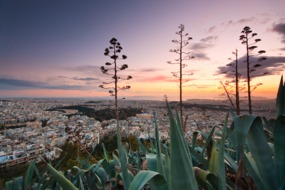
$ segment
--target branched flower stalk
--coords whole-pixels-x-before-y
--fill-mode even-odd
[[[259,86],[263,84],[261,83],[259,83],[255,85],[251,85],[251,79],[254,77],[258,77],[251,74],[253,73],[253,72],[257,70],[255,69],[261,66],[260,62],[266,60],[266,57],[262,57],[256,60],[258,61],[254,63],[250,59],[251,56],[252,58],[252,52],[257,48],[256,43],[260,42],[262,40],[254,37],[257,36],[257,33],[252,33],[251,27],[245,26],[242,31],[242,35],[240,37],[241,43],[245,45],[246,47],[246,63],[247,68],[246,79],[247,84],[248,102],[248,110],[251,115],[252,113],[252,104],[251,95],[252,91],[256,89]],[[258,56],[266,52],[267,51],[261,50],[259,50],[257,56]],[[263,73],[260,75],[265,75],[268,73]]]
[[[102,82],[104,83],[98,87],[100,87],[104,89],[109,89],[109,91],[110,95],[115,97],[115,113],[117,124],[117,130],[119,134],[120,129],[119,124],[119,120],[118,99],[118,91],[122,90],[126,90],[131,88],[132,87],[128,85],[120,87],[118,84],[119,80],[128,80],[132,79],[132,76],[122,77],[118,76],[119,72],[124,70],[128,68],[128,64],[124,64],[119,66],[117,62],[118,60],[127,59],[127,55],[120,55],[123,48],[116,38],[112,38],[110,41],[110,45],[109,47],[105,49],[105,51],[104,55],[109,57],[113,61],[109,62],[105,62],[105,66],[101,66],[100,70],[101,68],[102,73],[110,76],[112,80],[110,81]]]
[[[174,60],[176,61],[175,62],[169,61],[166,63],[171,64],[178,64],[179,66],[179,71],[175,72],[172,72],[173,76],[178,78],[179,80],[179,104],[180,112],[181,124],[183,125],[184,121],[183,123],[183,96],[182,98],[183,93],[182,88],[183,88],[183,84],[189,81],[189,79],[184,81],[183,76],[188,75],[193,75],[193,73],[187,74],[183,74],[183,69],[188,65],[184,64],[185,59],[186,60],[189,60],[195,57],[188,55],[191,53],[183,50],[189,45],[189,41],[192,40],[192,37],[188,37],[188,33],[185,33],[184,35],[184,28],[185,28],[183,24],[182,24],[178,27],[179,29],[179,31],[175,33],[179,36],[179,39],[177,40],[172,40],[172,42],[178,45],[178,47],[174,49],[172,49],[169,51],[179,55],[179,58]],[[186,126],[183,126],[183,130],[185,131],[186,130]]]
[[[231,53],[235,55],[235,60],[232,62],[226,65],[226,66],[232,68],[228,70],[222,73],[222,74],[226,74],[234,78],[234,80],[225,81],[224,84],[221,80],[220,82],[234,110],[236,111],[237,115],[240,115],[240,92],[244,90],[244,86],[240,87],[240,80],[241,74],[239,73],[238,60],[238,51],[237,49]],[[235,101],[235,106],[232,99],[232,95],[234,97]],[[234,91],[233,93],[233,88],[235,89]],[[230,57],[229,60],[232,60]]]
[[[240,115],[240,104],[239,91],[240,93],[239,85],[239,81],[240,73],[238,71],[238,50],[236,49],[237,50],[233,53],[235,56],[235,65],[234,63],[235,69],[235,83],[236,95],[235,93],[236,101],[236,111],[237,115]]]

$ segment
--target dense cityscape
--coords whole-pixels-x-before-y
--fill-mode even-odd
[[[78,99],[0,99],[0,124],[1,128],[0,139],[1,146],[0,153],[0,166],[2,169],[30,161],[36,158],[39,163],[42,157],[51,160],[59,158],[61,151],[60,147],[66,142],[78,143],[85,148],[90,149],[105,140],[114,136],[116,127],[116,119],[97,121],[96,116],[90,117],[73,109],[60,109],[63,107],[79,105],[96,110],[102,110],[113,106],[113,101],[108,100],[104,101],[90,102]],[[121,108],[139,108],[140,112],[120,121],[120,125],[122,129],[122,137],[127,136],[131,134],[141,139],[154,138],[154,121],[157,122],[160,133],[161,140],[169,140],[169,128],[168,117],[164,101],[124,101]],[[185,137],[189,139],[194,131],[202,131],[208,133],[212,126],[220,126],[224,121],[227,107],[225,102],[221,102],[209,101],[205,100],[197,103],[189,109],[185,108],[185,114],[189,116],[187,120],[187,129]],[[257,110],[263,110],[265,105],[259,103],[260,107],[255,106]],[[274,116],[270,112],[266,112],[267,116]],[[268,107],[275,108],[272,105]]]

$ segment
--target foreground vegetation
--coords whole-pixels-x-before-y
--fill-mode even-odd
[[[282,77],[281,79],[276,102],[276,119],[273,121],[268,121],[264,118],[252,115],[237,116],[231,111],[227,116],[224,123],[220,140],[216,141],[213,137],[216,127],[213,127],[210,133],[206,134],[198,132],[193,133],[192,142],[187,142],[184,137],[178,113],[173,114],[167,103],[167,107],[169,115],[170,131],[170,143],[161,143],[159,139],[159,132],[156,124],[154,121],[156,141],[151,143],[151,147],[147,148],[137,139],[139,146],[139,151],[134,151],[130,149],[127,143],[123,144],[117,137],[117,150],[113,152],[111,158],[103,144],[104,158],[92,164],[92,160],[88,155],[83,159],[78,158],[77,160],[80,166],[74,166],[64,171],[56,170],[57,166],[47,163],[47,168],[40,172],[33,161],[30,165],[25,176],[18,177],[6,183],[6,189],[78,189],[82,190],[89,189],[126,189],[130,190],[147,189],[159,189],[163,190],[172,189],[236,189],[285,189],[285,88]],[[199,133],[204,139],[203,143],[195,143]],[[228,121],[229,114],[233,121],[230,125]],[[118,138],[121,134],[117,133]]]

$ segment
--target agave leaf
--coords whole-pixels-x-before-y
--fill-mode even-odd
[[[211,175],[211,172],[204,170],[198,167],[194,167],[193,170],[194,168],[195,174],[197,179],[202,182],[205,183],[207,182],[207,177],[210,173]]]
[[[234,130],[235,128],[234,121],[233,121],[230,126],[230,128],[227,128],[227,140],[231,146],[232,147],[236,148],[237,146],[237,140],[235,136],[235,130]]]
[[[267,129],[270,135],[273,136],[272,133],[273,135],[273,129],[272,131],[273,127],[274,123],[275,123],[275,119],[272,119],[268,120],[267,118],[263,117],[262,118],[263,126]]]
[[[227,114],[224,126],[223,127],[222,138],[220,144],[219,152],[218,153],[218,158],[217,162],[218,166],[217,173],[219,190],[226,190],[226,177],[225,173],[226,173],[225,169],[224,156],[225,140],[226,136],[226,130],[228,123],[228,114]]]
[[[8,181],[5,183],[6,190],[14,190],[14,181],[12,180]]]
[[[42,184],[40,184],[36,182],[32,184],[32,189],[36,190],[40,190],[39,189]]]
[[[241,153],[243,152],[243,148],[246,141],[246,138],[249,130],[252,125],[252,124],[256,118],[256,116],[250,115],[246,115],[242,116],[236,117],[234,119],[234,129],[233,134],[235,137],[237,153],[236,156],[236,160],[238,160],[239,161]]]
[[[121,166],[119,159],[116,154],[112,153],[112,154],[114,161],[114,165],[117,166]]]
[[[178,127],[180,127],[182,133],[182,127],[181,118],[179,118],[179,114],[177,110],[176,111],[176,123]]]
[[[84,170],[85,173],[90,171],[91,169],[93,173],[94,172],[101,166],[101,165],[104,160],[102,159],[98,161],[97,164],[94,164],[90,166],[89,167],[85,172]]]
[[[142,189],[146,183],[150,182],[152,190],[167,190],[169,189],[165,180],[163,176],[160,174],[156,172],[152,171],[140,171],[134,178],[131,184],[130,183],[130,188],[127,190],[135,190]]]
[[[75,169],[77,173],[75,174],[79,175],[83,175],[86,170],[83,169],[78,167],[79,166],[73,166],[72,168],[74,171]]]
[[[236,172],[237,172],[238,168],[238,166],[234,159],[226,152],[224,150],[224,160],[225,164],[226,164],[232,169]],[[228,128],[225,128],[226,132],[225,135],[228,136],[227,133],[229,131]],[[219,150],[220,146],[220,145],[216,144],[216,146]]]
[[[182,128],[181,128],[179,116],[178,115],[176,121],[172,113],[168,104],[167,103],[170,123],[170,161],[171,183],[171,187],[168,188],[171,189],[176,189],[193,190],[198,189],[197,183],[195,177],[192,164],[192,160],[190,151],[183,135]]]
[[[230,168],[234,170],[236,173],[238,169],[238,166],[234,159],[229,155],[225,152],[224,151],[224,155],[226,163],[226,164],[230,166]]]
[[[104,159],[107,161],[109,161],[109,158],[108,153],[104,144],[105,143],[102,143],[104,155]]]
[[[154,120],[155,130],[156,146],[156,150],[157,166],[157,172],[158,172],[163,175],[162,159],[161,148],[160,140],[159,135],[158,128],[156,120]]]
[[[237,116],[236,112],[233,111],[231,107],[229,110],[229,111],[231,118],[233,118]]]
[[[104,161],[105,162],[106,162],[105,158],[103,161],[103,159],[99,161],[98,160],[97,164],[94,164],[90,166],[87,170],[82,170],[85,174],[85,176],[90,170],[94,174],[94,178],[95,176],[100,182],[101,186],[105,187],[104,186],[104,185],[107,180],[107,174],[105,170],[101,167],[100,167]]]
[[[277,171],[278,169],[278,174],[279,184],[283,182],[281,181],[284,180],[285,174],[285,137],[284,139],[285,133],[285,116],[279,116],[276,121],[274,125],[274,129],[273,133],[274,137],[274,143],[275,153],[274,158],[276,165]]]
[[[94,173],[94,175],[98,176],[98,177],[100,180],[101,186],[104,188],[106,181],[107,183],[108,177],[106,171],[101,167],[99,167]]]
[[[40,189],[43,185],[45,179],[46,181],[47,176],[48,176],[46,172],[39,174],[37,174],[39,179],[38,180],[37,182],[33,184],[33,188],[36,190],[40,190]],[[46,168],[43,170],[48,170]],[[38,173],[38,171],[35,172]],[[37,168],[36,169],[37,171]]]
[[[207,181],[207,175],[211,173],[210,172],[202,169],[198,167],[193,167],[193,168],[195,172],[196,177],[202,181],[205,182]]]
[[[203,154],[199,154],[195,149],[190,146],[189,145],[189,149],[192,155],[196,160],[197,161],[201,164],[204,166],[202,167],[208,168],[208,161],[201,155]]]
[[[115,161],[113,160],[109,160],[109,161],[108,163],[105,159],[102,163],[102,167],[104,168],[108,176],[108,178],[114,178],[116,174],[115,163]]]
[[[84,185],[82,180],[82,176],[79,176],[79,186],[80,188],[78,189],[84,189]]]
[[[214,141],[212,141],[213,143],[211,151],[211,155],[209,159],[209,171],[215,175],[217,176],[218,172],[218,153],[216,145],[216,142]]]
[[[122,173],[122,177],[124,185],[124,188],[127,189],[129,188],[130,182],[128,171],[128,163],[127,154],[124,148],[123,148],[120,140],[119,131],[117,131],[117,142],[119,153],[119,157]]]
[[[281,77],[279,86],[276,100],[276,115],[277,113],[276,117],[280,116],[285,114],[285,85],[283,83],[283,74]]]
[[[271,155],[270,152],[270,148],[266,140],[266,138],[263,131],[262,119],[260,117],[256,117],[251,124],[248,132],[247,139],[247,144],[250,151],[251,152],[256,164],[260,174],[261,180],[264,185],[265,189],[276,189],[280,186],[278,182],[277,171]],[[248,126],[243,126],[246,127]]]
[[[207,181],[209,181],[209,182],[214,188],[215,189],[219,189],[219,184],[217,176],[211,173],[208,175],[207,176]]]
[[[116,174],[116,181],[118,186],[118,183],[121,187],[121,185],[124,186],[124,189],[127,189],[125,188],[124,184],[120,184],[120,181],[124,180],[123,179],[123,173],[121,172]],[[128,176],[130,181],[132,182],[134,178],[134,176],[129,170],[128,172]]]
[[[170,165],[170,156],[168,151],[168,147],[165,145],[163,145],[163,149],[165,153],[165,161],[163,165],[164,175],[164,177],[168,185],[168,187],[169,187],[173,186],[171,184],[171,174],[170,170],[171,172]]]
[[[80,181],[79,176],[80,178],[79,174],[72,176],[71,180],[69,181],[73,182],[71,183],[75,185],[74,186],[78,187],[80,185]]]
[[[90,164],[85,160],[87,159],[81,160],[80,158],[76,158],[76,161],[80,163],[81,164],[80,168],[90,167],[89,166]]]
[[[66,178],[71,181],[72,173],[71,174],[71,169],[68,169],[66,172]]]
[[[245,154],[244,158],[245,164],[247,171],[249,174],[253,179],[257,188],[257,189],[261,190],[265,190],[265,189],[261,181],[261,179],[258,169],[254,160],[252,157],[251,153],[246,153],[245,151],[244,156]]]
[[[205,137],[206,139],[206,141],[204,146],[202,150],[202,155],[204,155],[204,153],[209,144],[212,139],[216,126],[214,126],[211,130],[209,134],[210,135],[204,134],[206,133],[201,133],[204,139]]]
[[[248,174],[246,170],[244,158],[244,154],[242,154],[240,158],[238,169],[238,170],[235,176],[235,189],[256,189],[254,188],[255,186],[253,180],[254,179],[250,176],[248,176]]]
[[[86,188],[85,189],[95,190],[104,189],[104,184],[101,179],[97,174],[93,173],[85,173],[84,179],[83,177],[82,180],[84,180],[84,184]],[[87,185],[86,183],[87,181]],[[87,187],[88,185],[88,189]]]
[[[35,160],[33,160],[31,164],[29,166],[25,176],[24,185],[24,189],[27,189],[31,184],[33,175],[35,171],[36,166],[35,164]]]
[[[194,167],[194,171],[195,171],[196,178],[199,184],[201,185],[206,189],[214,189],[214,188],[211,184],[210,186],[211,182],[210,184],[207,179],[208,175],[215,175],[213,174],[208,171],[206,171],[198,167]]]
[[[268,143],[268,144],[270,148],[270,153],[271,155],[275,155],[275,148],[273,143],[269,142]]]
[[[136,139],[139,145],[139,149],[145,156],[147,153],[147,149],[146,148],[142,143],[139,138],[135,136]]]
[[[15,178],[16,179],[10,181],[9,183],[8,181],[8,189],[7,186],[7,182],[6,184],[6,188],[7,190],[11,189],[16,190],[22,190],[23,188],[24,183],[23,176],[22,176]],[[11,181],[12,183],[12,184],[10,183]]]
[[[53,183],[54,185],[55,181],[55,177],[51,176],[50,178],[48,175],[42,175],[44,176],[40,178],[40,183],[44,185],[40,186],[40,188],[41,190],[45,190],[52,186]],[[48,168],[47,169],[48,171]]]
[[[128,158],[129,160],[129,164],[132,165],[132,168],[139,171],[141,168],[142,167],[141,160],[140,152],[131,152],[133,151],[129,152]]]
[[[99,180],[98,179],[96,175],[95,176],[89,173],[87,173],[84,177],[85,182],[84,183],[84,184],[86,188],[83,187],[83,190],[87,189],[90,190],[98,190],[103,188],[96,186],[99,184],[95,183]],[[81,188],[79,189],[81,190]]]
[[[146,155],[146,157],[148,169],[149,170],[153,171],[158,172],[158,163],[157,156],[155,154],[151,153],[150,153]]]
[[[282,183],[279,189],[282,190],[284,190],[285,188],[285,180],[283,179]]]
[[[51,166],[50,164],[47,164],[47,167],[50,172],[54,177],[55,179],[63,189],[76,190],[77,188],[66,178],[58,171]]]
[[[66,157],[62,157],[60,160],[56,161],[53,165],[54,168],[57,169],[65,158]],[[52,166],[52,164],[49,159],[49,162]]]

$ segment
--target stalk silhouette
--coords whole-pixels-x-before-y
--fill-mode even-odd
[[[235,56],[235,83],[236,95],[235,93],[236,99],[236,111],[237,115],[240,115],[240,105],[239,90],[240,92],[239,85],[239,77],[240,75],[238,71],[238,51],[237,48],[234,54]]]
[[[187,74],[183,74],[183,70],[187,65],[183,63],[183,61],[193,59],[191,58],[195,58],[193,56],[189,56],[190,52],[184,51],[183,50],[189,45],[189,41],[192,40],[192,37],[187,37],[188,35],[188,33],[183,33],[185,28],[183,24],[182,24],[178,27],[179,29],[179,31],[175,33],[179,36],[178,39],[179,40],[172,40],[172,42],[178,45],[178,48],[172,49],[169,51],[179,55],[179,58],[174,60],[176,61],[174,62],[169,61],[166,63],[171,64],[178,64],[179,66],[179,71],[175,72],[172,72],[173,76],[178,78],[179,80],[179,104],[180,112],[181,124],[183,125],[183,92],[182,87],[183,89],[183,84],[189,81],[189,79],[183,80],[183,76],[188,75],[188,76],[193,74],[194,73]],[[183,127],[184,132],[186,130],[186,126],[183,126]]]
[[[255,85],[251,85],[251,79],[254,77],[258,77],[251,74],[253,73],[253,72],[257,70],[255,69],[261,66],[260,62],[266,60],[266,58],[264,57],[259,58],[255,64],[253,65],[251,64],[255,63],[251,61],[250,58],[251,57],[253,56],[252,53],[257,47],[258,46],[254,45],[262,40],[254,37],[257,36],[257,33],[252,33],[251,27],[245,26],[241,32],[242,34],[240,37],[241,43],[245,45],[246,47],[246,66],[247,70],[246,77],[247,86],[248,102],[248,110],[251,115],[252,113],[252,102],[251,95],[252,91],[256,89],[259,86],[263,84],[261,83],[259,83]],[[261,50],[258,51],[258,56],[266,52],[267,51]],[[264,75],[268,73],[266,73],[261,74]]]
[[[118,91],[121,90],[126,90],[132,88],[129,85],[121,87],[118,84],[119,80],[128,80],[132,79],[132,76],[127,76],[126,78],[118,76],[118,73],[128,68],[128,64],[124,64],[119,66],[118,65],[117,61],[121,59],[127,59],[127,55],[120,55],[121,52],[123,48],[116,38],[112,38],[110,41],[110,45],[107,49],[106,47],[104,55],[109,57],[113,61],[111,62],[107,62],[106,61],[105,66],[101,66],[100,70],[101,68],[102,73],[111,76],[112,80],[107,82],[102,82],[104,83],[98,87],[100,87],[105,89],[109,89],[109,91],[110,95],[115,97],[115,112],[117,124],[117,128],[118,134],[120,130],[119,125],[119,120],[118,99]],[[115,86],[110,86],[113,84]]]
[[[244,87],[240,87],[240,80],[241,74],[239,73],[238,62],[238,51],[237,49],[233,52],[232,52],[235,56],[235,60],[232,62],[226,65],[226,66],[231,68],[233,70],[229,70],[222,73],[223,74],[227,74],[233,77],[235,79],[233,80],[225,81],[224,84],[221,80],[220,82],[231,104],[231,105],[238,115],[240,115],[240,93],[243,89],[244,91]],[[233,96],[235,100],[235,106],[234,103]],[[230,57],[229,60],[232,60]],[[234,87],[234,92],[233,90]]]

